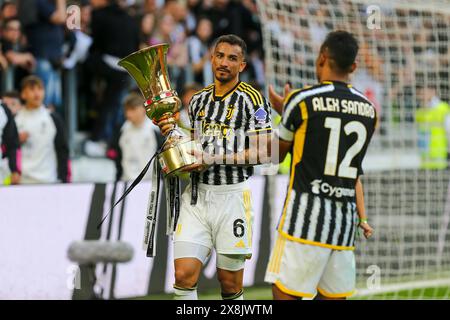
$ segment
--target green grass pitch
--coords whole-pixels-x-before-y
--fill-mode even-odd
[[[426,288],[394,292],[381,294],[368,297],[353,297],[352,300],[362,300],[369,299],[373,300],[394,299],[450,299],[450,291],[448,287],[442,287],[438,288]],[[247,300],[272,300],[271,288],[268,285],[263,287],[253,287],[245,288],[244,293],[244,298]],[[221,300],[220,293],[218,290],[199,290],[199,300]],[[166,300],[173,299],[173,294],[158,294],[136,298],[140,300]]]

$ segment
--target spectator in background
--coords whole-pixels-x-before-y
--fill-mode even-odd
[[[188,34],[193,34],[195,31],[196,27],[198,23],[198,19],[201,15],[203,2],[202,0],[187,0],[186,5],[188,12],[187,10],[186,21],[186,29]]]
[[[320,7],[316,8],[311,8],[309,14],[315,17],[308,20],[308,25],[310,33],[310,37],[312,42],[313,47],[313,51],[315,52],[319,51],[321,45],[325,39],[327,34],[330,30],[328,28],[326,24],[327,18],[323,8]]]
[[[418,100],[422,102],[422,107],[416,110],[416,121],[418,125],[419,133],[419,149],[421,156],[421,167],[425,169],[443,169],[447,168],[450,132],[450,105],[439,98],[436,88],[432,85],[424,88],[419,88],[418,93]]]
[[[213,79],[211,71],[211,65],[210,58],[211,54],[209,48],[211,44],[211,40],[213,29],[212,21],[205,17],[198,19],[196,31],[194,35],[188,38],[189,62],[192,68],[193,76],[195,82],[202,84],[206,86],[212,83]]]
[[[257,76],[260,80],[261,59],[260,52],[262,52],[262,37],[257,14],[249,10],[249,7],[254,9],[255,7],[241,1],[219,0],[212,0],[212,8],[203,8],[202,12],[213,22],[213,34],[212,38],[216,38],[224,34],[234,34],[240,37],[246,42],[248,49],[247,66],[245,71],[241,75],[241,81],[251,82]]]
[[[7,70],[8,66],[8,62],[6,58],[3,54],[1,50],[0,51],[0,71],[4,72],[5,71]]]
[[[16,117],[16,121],[19,133],[19,138],[22,148],[22,183],[45,183],[70,182],[69,157],[69,151],[67,141],[64,130],[64,124],[60,117],[54,112],[49,111],[44,105],[45,89],[42,79],[35,76],[29,76],[23,79],[21,87],[21,96],[25,103],[24,108],[18,111]]]
[[[175,22],[173,18],[170,14],[164,14],[163,16],[158,19],[158,22],[157,27],[153,36],[150,40],[150,45],[153,45],[158,44],[163,42],[170,43],[173,41],[172,37],[174,30],[175,26]]]
[[[140,34],[141,42],[140,47],[143,48],[148,46],[151,40],[151,38],[155,29],[155,15],[151,13],[147,13],[142,16],[142,17],[140,21],[140,26],[141,30]]]
[[[124,109],[126,120],[120,129],[115,131],[115,135],[111,142],[107,153],[109,158],[115,161],[116,167],[116,179],[130,181],[136,178],[150,159],[158,149],[158,137],[159,133],[155,130],[156,126],[153,125],[151,120],[146,116],[146,112],[143,106],[144,100],[140,94],[133,92],[126,97],[124,104]],[[143,179],[151,179],[151,170],[149,170]]]
[[[20,184],[20,170],[18,165],[20,157],[19,152],[20,145],[19,144],[19,139],[17,129],[13,115],[7,106],[0,101],[0,185],[9,184]]]
[[[22,103],[20,98],[20,94],[16,91],[8,91],[3,94],[2,98],[2,102],[8,107],[11,112],[14,117],[22,107]]]
[[[186,78],[186,66],[188,62],[187,41],[185,33],[176,28],[176,22],[170,14],[166,13],[160,20],[156,31],[150,42],[150,45],[154,45],[162,43],[169,43],[170,47],[167,56],[167,62],[169,67],[169,71],[172,83],[176,90],[182,88]]]
[[[89,104],[93,104],[95,93],[92,89],[92,79],[94,75],[89,71],[85,62],[89,55],[89,51],[92,44],[92,39],[90,30],[92,7],[90,4],[89,0],[82,0],[80,6],[80,29],[73,30],[76,40],[75,45],[72,51],[63,62],[64,68],[69,69],[75,64],[77,79],[77,99],[79,119],[79,130],[86,130],[86,128],[91,128],[93,120],[87,113],[92,110],[92,106]]]
[[[253,33],[260,33],[259,26],[254,17],[247,7],[246,7],[240,2],[236,2],[228,0],[213,0],[213,6],[209,9],[204,10],[203,14],[209,17],[211,21],[214,21],[213,39],[225,34],[234,34],[242,38],[247,43],[249,52],[254,49],[255,41],[260,41],[261,37]]]
[[[25,34],[28,42],[29,50],[36,59],[36,68],[33,72],[43,81],[46,94],[44,103],[48,106],[52,106],[63,115],[62,102],[62,87],[60,70],[63,56],[64,32],[64,27],[66,20],[66,0],[35,0],[34,7],[29,10],[35,10],[36,14],[23,25]],[[20,5],[23,5],[21,0]]]
[[[80,28],[76,29],[69,33],[66,33],[67,37],[74,42],[69,53],[68,51],[63,61],[63,65],[65,69],[71,69],[75,67],[78,63],[83,63],[87,58],[90,46],[92,45],[92,39],[88,31],[88,26],[90,22],[91,12],[91,7],[88,2],[82,2],[80,5]]]
[[[16,3],[12,1],[8,0],[2,3],[0,11],[0,20],[4,21],[5,20],[17,17],[18,12]]]
[[[1,44],[2,51],[6,58],[10,66],[15,67],[14,72],[14,88],[18,88],[22,79],[33,71],[36,65],[36,62],[33,56],[30,52],[26,52],[25,47],[22,43],[21,22],[16,18],[11,18],[4,21],[3,24]]]
[[[178,122],[179,127],[185,130],[186,130],[186,132],[190,134],[192,125],[191,127],[190,118],[188,113],[188,109],[189,103],[193,95],[203,89],[205,87],[197,83],[191,83],[193,84],[189,84],[185,85],[182,91],[181,98],[182,106],[181,108],[179,117]]]
[[[358,68],[352,77],[352,82],[374,105],[376,109],[378,118],[382,118],[382,109],[381,107],[384,93],[383,88],[384,71],[382,67],[384,65],[383,60],[370,49],[366,43],[362,43],[360,50],[360,59],[362,67]]]
[[[187,7],[178,1],[176,0],[166,0],[163,10],[164,13],[169,14],[173,17],[175,24],[174,31],[173,33],[175,38],[177,38],[181,35],[186,36],[186,19],[188,14]]]
[[[124,57],[139,49],[140,40],[139,37],[139,26],[133,18],[113,0],[91,0],[92,12],[91,28],[92,32],[91,36],[93,41],[90,50],[90,54],[87,61],[87,67],[92,77],[96,77],[104,83],[104,89],[99,100],[95,102],[97,115],[96,121],[94,125],[90,141],[86,141],[85,148],[85,153],[90,156],[105,156],[106,148],[106,142],[111,139],[113,130],[117,125],[123,121],[123,115],[121,111],[121,102],[127,91],[130,83],[128,74],[125,70],[117,65],[118,61]]]
[[[143,13],[146,14],[148,13],[153,14],[157,14],[159,8],[158,7],[158,1],[156,0],[144,0],[143,3]]]

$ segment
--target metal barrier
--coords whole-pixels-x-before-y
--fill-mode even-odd
[[[62,79],[63,93],[63,98],[65,118],[66,130],[67,135],[68,139],[69,147],[71,157],[74,156],[75,142],[75,135],[78,128],[78,101],[77,88],[78,84],[77,73],[76,67],[68,70],[64,70]]]

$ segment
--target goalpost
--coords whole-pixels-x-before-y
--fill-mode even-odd
[[[379,128],[374,136],[364,163],[365,173],[363,177],[368,217],[375,230],[375,236],[367,241],[361,236],[357,244],[357,297],[382,298],[450,298],[450,169],[422,169],[419,145],[419,127],[416,121],[417,110],[430,102],[430,89],[443,101],[450,102],[449,78],[450,68],[450,0],[411,1],[387,0],[369,1],[361,0],[257,0],[262,25],[267,79],[280,92],[287,81],[296,89],[316,82],[315,61],[320,45],[329,31],[340,29],[350,31],[358,38],[360,46],[357,71],[352,78],[353,85],[373,101],[377,109],[380,120]]]

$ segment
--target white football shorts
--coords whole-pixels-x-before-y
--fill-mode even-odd
[[[283,292],[290,295],[299,297],[312,298],[317,294],[317,290],[322,295],[329,298],[342,298],[351,296],[354,292],[356,278],[355,261],[354,252],[351,250],[338,250],[292,241],[282,236],[277,233],[277,238],[266,270],[265,281],[274,284]]]
[[[187,187],[182,196],[180,210],[180,214],[174,236],[174,247],[179,242],[187,242],[201,245],[210,249],[214,248],[218,254],[233,255],[245,255],[247,259],[251,257],[252,229],[253,214],[251,202],[251,192],[246,182],[229,185],[208,185],[199,183],[198,188],[198,197],[196,205],[191,205],[191,184]]]

